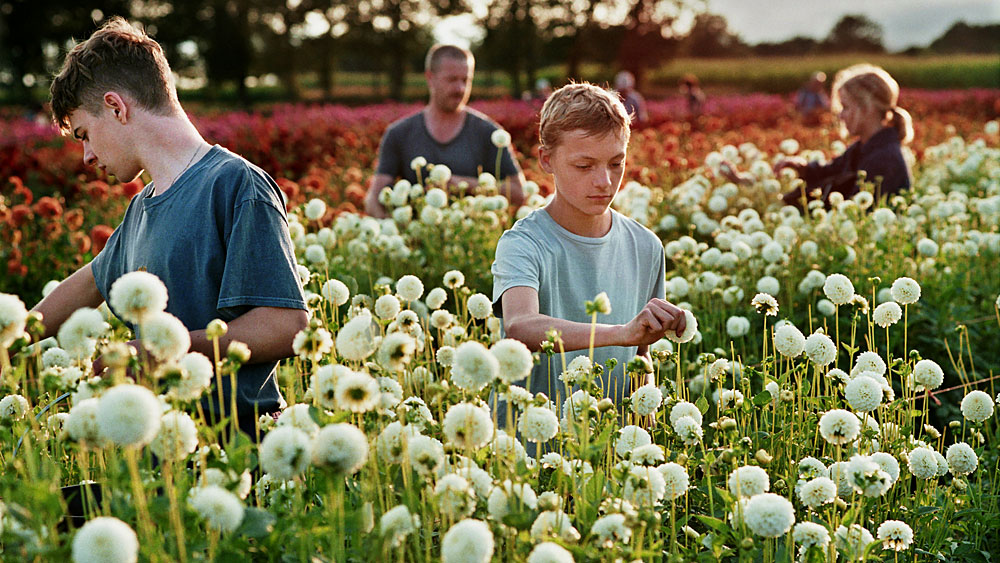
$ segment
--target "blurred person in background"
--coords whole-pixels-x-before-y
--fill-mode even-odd
[[[425,59],[425,72],[429,93],[429,102],[421,111],[392,123],[385,132],[379,147],[376,172],[371,181],[365,201],[366,212],[373,216],[383,218],[388,214],[379,199],[380,191],[402,178],[413,184],[426,179],[428,170],[421,170],[420,178],[412,165],[415,158],[422,157],[427,163],[446,165],[451,171],[448,187],[471,189],[479,187],[479,175],[484,172],[497,176],[497,190],[509,200],[513,208],[524,202],[522,171],[513,156],[511,146],[497,147],[490,138],[501,127],[487,116],[467,106],[471,91],[475,61],[470,51],[456,46],[440,44],[431,48]],[[499,171],[496,167],[498,150],[502,150]]]
[[[826,80],[826,74],[820,71],[812,74],[808,82],[797,91],[795,97],[795,106],[806,124],[817,125],[826,111],[830,109],[830,99],[825,90]]]
[[[909,113],[898,106],[899,84],[882,68],[869,64],[858,64],[842,70],[835,77],[832,92],[831,108],[839,119],[841,137],[856,139],[844,152],[829,163],[807,162],[802,156],[783,156],[776,161],[773,167],[775,174],[787,168],[795,171],[804,182],[801,187],[783,194],[783,203],[804,209],[809,199],[820,199],[828,205],[830,193],[837,192],[849,199],[859,192],[861,181],[873,183],[875,199],[892,195],[911,187],[911,174],[901,148],[913,139],[912,119]],[[750,186],[755,180],[752,174],[738,171],[732,163],[725,161],[720,168],[722,175],[731,181]]]
[[[615,88],[621,97],[625,108],[628,114],[632,119],[632,124],[642,124],[648,121],[649,118],[645,99],[635,88],[635,78],[633,74],[626,70],[622,70],[615,77]]]
[[[693,74],[688,73],[681,78],[680,87],[681,92],[684,97],[687,106],[688,118],[692,120],[701,115],[706,96],[700,87],[698,78]]]

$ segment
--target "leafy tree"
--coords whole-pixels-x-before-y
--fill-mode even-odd
[[[855,52],[876,53],[885,52],[883,41],[883,30],[880,24],[861,14],[850,14],[842,17],[834,26],[825,40],[823,45],[825,50],[831,52]]]
[[[953,25],[941,36],[933,41],[929,46],[929,50],[940,53],[971,53],[996,54],[1000,53],[1000,24],[978,25],[970,25],[963,22],[958,22]]]
[[[729,31],[725,17],[717,14],[704,13],[696,16],[694,23],[684,42],[683,49],[685,53],[695,57],[718,57],[740,55],[748,49],[739,36]]]

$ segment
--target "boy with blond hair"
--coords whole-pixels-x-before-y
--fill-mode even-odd
[[[665,259],[661,242],[650,230],[609,207],[621,187],[630,132],[630,118],[618,97],[589,83],[570,84],[554,92],[545,102],[540,115],[540,165],[555,181],[555,195],[549,204],[518,221],[499,241],[492,270],[494,276],[493,303],[507,336],[521,341],[536,352],[552,328],[560,333],[567,366],[576,356],[587,355],[591,342],[591,320],[583,303],[606,291],[611,305],[611,313],[599,316],[593,335],[594,364],[603,364],[612,357],[619,361],[613,372],[604,374],[605,395],[615,400],[630,392],[624,373],[624,364],[673,329],[679,336],[685,328],[685,316],[679,308],[665,301]],[[529,391],[542,392],[559,402],[564,386],[556,377],[562,370],[562,359],[558,354],[533,368]]]

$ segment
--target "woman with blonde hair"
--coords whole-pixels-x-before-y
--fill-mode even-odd
[[[794,169],[805,183],[803,187],[784,194],[782,200],[789,205],[804,206],[807,199],[821,198],[826,203],[831,193],[838,192],[848,199],[860,191],[859,180],[874,183],[876,198],[892,195],[911,186],[911,176],[902,152],[902,146],[913,139],[912,121],[908,112],[897,105],[899,90],[897,82],[882,68],[868,64],[858,64],[837,72],[832,89],[831,108],[839,118],[842,137],[858,139],[830,163],[807,162],[804,158],[795,156],[781,158],[773,165],[776,173],[785,168]],[[722,167],[731,180],[745,182],[749,176]]]

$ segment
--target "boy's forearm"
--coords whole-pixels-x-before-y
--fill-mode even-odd
[[[575,322],[538,314],[518,318],[505,325],[506,336],[522,341],[532,351],[539,351],[548,331],[553,329],[559,332],[565,352],[590,348],[591,343],[591,332],[593,327],[593,347],[597,347],[625,345],[622,341],[622,325],[595,324]]]
[[[250,364],[276,361],[292,356],[292,342],[296,334],[308,324],[308,316],[305,311],[293,309],[258,307],[235,319],[229,323],[227,333],[219,338],[220,354],[224,356],[231,341],[239,341],[247,345],[251,351]],[[205,335],[205,330],[190,331],[191,343],[190,350],[199,352],[210,358],[214,358],[214,344]],[[269,327],[267,331],[260,331],[261,326]]]
[[[42,313],[42,322],[45,328],[42,338],[55,336],[61,326],[73,312],[82,307],[88,307],[97,308],[103,301],[103,297],[97,287],[91,268],[91,264],[88,263],[57,286],[52,292],[33,307],[32,311]]]

